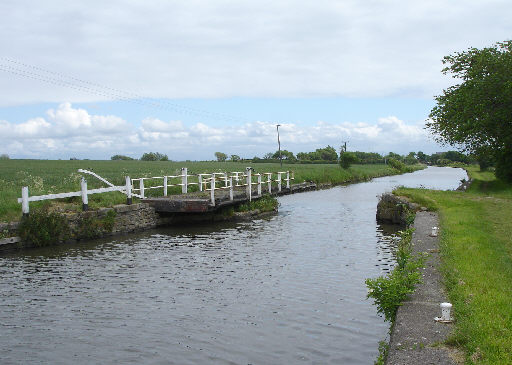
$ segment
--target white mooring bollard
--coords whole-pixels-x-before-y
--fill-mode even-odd
[[[432,227],[431,234],[430,236],[435,237],[439,236],[438,235],[439,229],[438,227]]]
[[[452,304],[450,303],[444,302],[440,304],[441,310],[441,317],[437,317],[436,316],[435,321],[445,323],[450,323],[454,321],[451,317],[451,312]]]

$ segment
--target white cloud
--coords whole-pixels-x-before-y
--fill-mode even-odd
[[[39,138],[46,136],[50,132],[51,124],[47,122],[44,118],[34,118],[22,123],[13,125],[6,121],[0,121],[0,135],[4,136],[8,140],[12,138],[22,139]]]
[[[164,121],[153,118],[144,118],[137,127],[116,116],[92,115],[84,109],[75,108],[69,103],[62,103],[55,109],[50,109],[47,113],[47,118],[34,118],[22,123],[11,123],[7,121],[0,121],[0,144],[6,149],[0,153],[9,153],[12,157],[62,158],[72,157],[105,159],[115,154],[126,154],[138,158],[143,152],[156,151],[168,154],[171,159],[212,159],[215,151],[222,151],[247,157],[262,156],[266,153],[277,149],[277,133],[275,124],[267,122],[259,121],[236,126],[214,127],[201,122],[188,126],[180,121]],[[439,148],[427,140],[428,134],[423,128],[424,123],[413,124],[407,123],[395,116],[387,116],[372,122],[350,122],[330,123],[319,121],[313,125],[301,125],[294,123],[282,123],[279,129],[282,148],[294,152],[307,152],[328,145],[338,148],[342,142],[348,140],[350,150],[357,150],[383,152],[394,151],[400,153],[421,150],[427,151]]]
[[[175,121],[165,122],[157,118],[145,118],[142,122],[142,127],[147,131],[151,131],[166,132],[175,133],[183,130],[183,125],[181,121]]]

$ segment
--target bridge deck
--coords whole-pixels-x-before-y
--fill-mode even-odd
[[[141,200],[153,207],[157,213],[205,213],[214,211],[223,207],[241,204],[249,200],[244,190],[233,190],[233,200],[229,199],[229,190],[220,190],[215,192],[215,205],[212,204],[209,196],[209,192],[200,192],[178,195],[173,195],[165,197],[152,197]],[[306,182],[304,183],[291,185],[290,189],[282,188],[281,192],[271,191],[273,196],[290,194],[301,191],[316,189],[316,183]],[[252,192],[252,200],[257,200],[263,196],[258,194],[254,189]],[[264,191],[263,195],[269,194]]]

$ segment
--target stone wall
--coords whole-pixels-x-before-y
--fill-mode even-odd
[[[159,217],[155,210],[145,203],[138,203],[140,204],[126,205],[117,205],[113,208],[117,214],[113,229],[113,233],[124,233],[142,230],[156,227],[158,222]]]
[[[98,210],[75,213],[64,213],[69,225],[71,241],[109,236],[155,228],[159,220],[159,216],[152,207],[145,203],[139,203],[131,205],[117,205],[111,208],[102,208]],[[17,231],[18,223],[11,223],[0,226],[4,237],[0,241],[0,246],[7,249],[11,246],[15,244],[22,247],[30,247],[33,245],[29,242],[20,242]]]
[[[137,203],[139,204],[126,205],[124,204],[116,205],[112,208],[100,208],[99,210],[68,214],[67,215],[71,231],[73,236],[79,237],[79,230],[84,219],[89,219],[89,221],[97,221],[101,222],[111,214],[113,217],[113,225],[111,230],[104,232],[100,232],[102,236],[107,236],[117,234],[127,233],[157,227],[158,215],[147,203]]]

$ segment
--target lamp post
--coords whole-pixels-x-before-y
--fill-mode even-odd
[[[277,131],[278,143],[278,147],[280,163],[280,164],[282,168],[282,158],[280,146],[279,129],[280,124],[278,124],[276,125]]]

